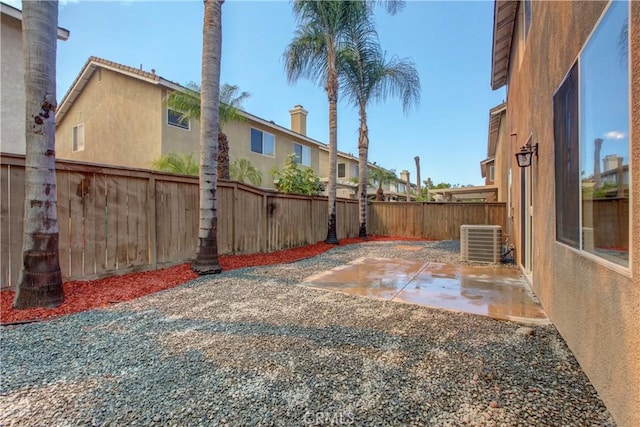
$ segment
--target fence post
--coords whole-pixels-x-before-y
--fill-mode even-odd
[[[310,220],[309,224],[311,225],[309,228],[310,232],[308,235],[308,243],[310,244],[317,243],[313,240],[315,240],[315,231],[314,210],[314,196],[309,196],[310,216]]]
[[[147,201],[146,199],[148,210],[147,214],[148,234],[148,248],[149,264],[153,269],[157,269],[157,252],[158,248],[157,245],[156,206],[157,201],[156,198],[156,183],[154,175],[150,174],[147,185]]]
[[[238,210],[237,206],[238,202],[237,190],[238,186],[237,182],[234,182],[232,189],[232,215],[231,228],[232,226],[231,235],[232,241],[231,246],[232,244],[232,253],[235,254],[238,252],[238,248],[237,235],[236,231],[238,227],[237,226],[237,214]]]
[[[269,220],[268,211],[268,200],[267,195],[264,191],[262,194],[262,219],[261,229],[262,239],[260,243],[260,250],[263,254],[269,251],[268,243],[268,224]]]

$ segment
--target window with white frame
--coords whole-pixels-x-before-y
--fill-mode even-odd
[[[338,178],[345,178],[346,176],[346,164],[344,163],[338,163]]]
[[[294,160],[295,162],[304,166],[311,166],[311,148],[297,143],[293,143],[294,155],[295,155]]]
[[[275,144],[275,139],[274,135],[261,131],[257,129],[251,128],[251,139],[250,143],[252,152],[269,156],[273,157],[275,152],[274,148]]]
[[[631,178],[630,159],[629,112],[628,29],[629,3],[624,1],[612,1],[563,82],[553,97],[556,183],[556,240],[572,247],[624,267],[629,267],[630,213],[629,199]]]
[[[355,164],[353,168],[353,177],[359,177],[359,165],[357,164]]]
[[[85,147],[84,138],[84,124],[78,124],[72,128],[72,152],[83,151]]]
[[[489,169],[489,180],[490,182],[494,182],[495,180],[495,166],[493,165],[491,165]]]
[[[167,123],[172,126],[187,130],[191,129],[190,128],[190,120],[185,114],[173,109],[167,108]]]

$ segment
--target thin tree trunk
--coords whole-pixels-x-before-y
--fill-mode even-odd
[[[221,51],[221,8],[224,0],[204,0],[203,50],[202,59],[201,118],[200,147],[200,170],[199,174],[200,198],[199,241],[196,258],[192,265],[192,269],[200,275],[221,273],[222,269],[219,265],[217,243],[217,221],[218,137],[219,92]]]
[[[218,175],[219,179],[230,180],[230,173],[229,148],[228,139],[226,135],[219,128],[218,137]]]
[[[336,219],[337,215],[336,199],[337,173],[336,167],[337,163],[337,112],[338,90],[338,82],[337,71],[334,66],[330,66],[327,82],[327,91],[329,103],[329,162],[328,193],[328,228],[327,237],[324,243],[333,244],[338,244]]]
[[[56,199],[55,152],[56,69],[57,28],[58,22],[58,1],[23,1],[22,19],[25,75],[26,123],[25,198],[23,248],[23,265],[13,304],[15,309],[23,309],[33,307],[55,307],[61,304],[64,298],[59,260],[58,231]]]
[[[420,157],[415,155],[414,159],[416,163],[416,172],[417,178],[416,176],[417,184],[418,196],[420,197],[422,193],[421,192],[421,186],[420,161]]]
[[[367,230],[368,214],[367,210],[368,204],[367,190],[368,182],[368,171],[367,167],[368,161],[368,130],[366,113],[366,109],[361,104],[360,109],[360,119],[359,142],[358,146],[359,152],[359,216],[360,220],[359,235],[360,238],[367,238]]]

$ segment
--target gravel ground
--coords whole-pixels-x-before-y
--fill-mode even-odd
[[[392,302],[368,299],[294,286],[308,276],[364,256],[458,262],[458,242],[401,242],[422,247],[419,251],[400,250],[394,243],[372,243],[336,248],[317,257],[289,264],[243,269],[197,279],[179,287],[105,309],[75,314],[51,321],[3,328],[1,352],[0,425],[48,426],[103,425],[277,425],[433,425],[437,426],[490,425],[611,426],[615,423],[553,325],[533,326],[533,335],[521,335],[516,323]]]

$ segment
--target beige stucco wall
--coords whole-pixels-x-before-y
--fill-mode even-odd
[[[533,2],[533,18],[527,45],[515,43],[508,94],[507,134],[518,133],[511,143],[510,157],[533,133],[533,143],[539,143],[539,156],[533,164],[534,236],[532,285],[543,306],[620,426],[640,426],[640,171],[640,131],[640,2],[633,2],[630,27],[631,40],[632,88],[632,161],[631,212],[632,216],[631,259],[632,271],[624,275],[555,241],[555,214],[554,147],[552,97],[572,65],[604,9],[606,2]],[[520,170],[512,159],[516,228],[514,235],[519,236],[519,206]]]
[[[241,122],[234,122],[225,124],[222,130],[227,136],[229,143],[229,151],[230,163],[239,158],[244,158],[250,161],[256,168],[262,172],[263,178],[261,187],[270,188],[275,188],[272,177],[269,172],[274,166],[281,168],[287,157],[294,152],[293,144],[294,142],[311,148],[311,167],[321,178],[320,161],[320,155],[317,145],[308,142],[301,138],[296,137],[278,129],[272,128],[253,120],[249,119],[247,121]],[[269,156],[252,152],[250,142],[251,128],[253,128],[274,135],[275,139],[274,156]]]
[[[495,157],[495,180],[493,184],[498,187],[497,202],[507,202],[508,182],[508,173],[511,162],[511,155],[509,141],[509,136],[507,132],[506,111],[501,113],[500,112],[502,118],[499,126]]]
[[[93,74],[81,94],[57,125],[56,132],[56,154],[58,158],[140,168],[150,168],[152,161],[161,156],[161,119],[163,115],[162,92],[158,86],[102,68],[101,76],[97,69]],[[72,127],[84,122],[85,150],[72,153]]]
[[[24,83],[24,62],[23,58],[21,22],[3,14],[1,20],[0,33],[0,52],[1,58],[0,85],[1,110],[0,123],[0,151],[8,153],[25,154],[25,106]]]
[[[200,125],[198,120],[190,120],[188,130],[168,124],[168,111],[165,102],[159,110],[160,114],[159,121],[161,125],[162,142],[161,147],[161,155],[187,153],[193,153],[197,159],[199,155]],[[165,88],[161,92],[161,99],[165,100],[168,92]]]
[[[189,130],[169,125],[167,121],[166,88],[102,68],[102,80],[98,79],[98,71],[94,72],[81,94],[57,126],[56,137],[57,154],[59,158],[141,168],[151,168],[152,162],[163,155],[171,153],[192,153],[197,157],[199,153],[200,125],[198,120],[191,120]],[[311,166],[321,178],[320,157],[318,146],[302,138],[251,119],[242,122],[227,123],[222,130],[228,137],[230,162],[240,158],[248,159],[263,175],[262,188],[274,188],[273,177],[268,173],[274,166],[281,167],[288,155],[293,153],[293,142],[311,147]],[[252,127],[275,136],[275,156],[267,156],[250,151],[250,131]],[[85,123],[85,151],[72,152],[72,127],[80,123]]]

